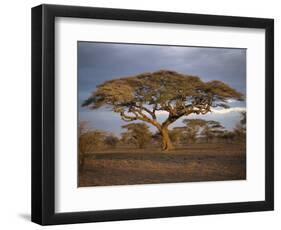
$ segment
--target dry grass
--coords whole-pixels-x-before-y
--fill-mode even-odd
[[[84,168],[79,173],[79,186],[95,186],[118,185],[141,184],[166,183],[201,181],[239,180],[246,179],[246,151],[244,145],[230,144],[194,144],[183,148],[179,148],[170,152],[163,152],[159,149],[142,149],[118,148],[113,150],[101,151],[90,154],[86,157]]]

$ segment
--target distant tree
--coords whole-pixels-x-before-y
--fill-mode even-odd
[[[199,77],[177,73],[176,71],[163,70],[151,73],[145,73],[134,76],[121,78],[107,81],[97,87],[90,97],[81,105],[86,106],[91,109],[97,109],[103,106],[110,106],[114,112],[119,113],[122,119],[127,122],[130,122],[138,120],[146,122],[156,127],[162,138],[162,149],[167,150],[174,149],[168,131],[168,127],[181,117],[193,114],[205,114],[211,111],[211,107],[229,107],[227,103],[228,99],[243,100],[243,95],[223,82],[217,80],[208,82],[203,82]],[[168,113],[167,119],[161,123],[157,119],[157,111],[164,111]]]
[[[162,146],[161,145],[162,138],[160,133],[158,132],[160,131],[156,131],[156,132],[152,134],[151,138],[151,142],[154,144]]]
[[[84,121],[80,121],[79,123],[78,130],[78,140],[79,152],[78,150],[79,158],[79,169],[82,169],[84,165],[85,161],[85,155],[89,147],[88,143],[84,141],[84,138],[85,136],[89,131],[88,123]]]
[[[240,119],[239,123],[237,123],[234,129],[234,133],[236,137],[237,140],[240,141],[245,142],[246,140],[246,112],[241,112],[240,115]]]
[[[246,111],[242,112],[239,114],[241,115],[240,119],[240,123],[243,127],[244,125],[245,131],[246,129]]]
[[[219,137],[225,141],[227,143],[232,143],[234,141],[235,137],[235,133],[232,131],[231,131],[226,130],[222,132],[219,136]]]
[[[91,130],[89,129],[88,131],[79,136],[79,168],[82,169],[83,169],[85,163],[85,159],[87,155],[87,154],[91,154],[94,151],[105,147],[104,141],[106,136],[106,133],[102,131],[96,130]]]
[[[84,165],[86,155],[90,153],[93,149],[97,149],[103,146],[104,139],[106,134],[105,133],[105,132],[92,129],[90,129],[88,123],[83,121],[82,121],[80,122],[79,123],[78,131],[78,135],[79,159],[79,164],[82,168]]]
[[[224,131],[225,130],[223,126],[218,121],[208,120],[204,126],[204,127],[201,133],[208,143],[213,139],[216,137],[220,136]]]
[[[90,152],[95,148],[97,148],[96,149],[104,146],[105,139],[107,135],[106,132],[89,128],[88,122],[82,121],[80,123],[79,121],[78,132],[79,151],[81,155],[84,155]]]
[[[168,131],[170,139],[173,145],[176,145],[180,143],[183,137],[183,134],[184,130],[182,128],[184,127],[174,127],[173,129]],[[160,143],[162,138],[160,133],[161,132],[157,131],[152,135],[152,140],[156,142],[156,143]]]
[[[106,136],[104,142],[105,140],[105,143],[106,145],[111,147],[114,148],[115,148],[119,140],[118,137],[114,136],[116,135],[110,134]]]
[[[80,121],[78,127],[78,133],[79,137],[85,133],[87,133],[89,130],[88,122],[84,121]]]
[[[126,129],[126,132],[122,133],[122,140],[127,143],[131,143],[135,145],[139,148],[144,148],[144,146],[150,142],[152,135],[152,134],[150,131],[148,126],[144,123],[130,123],[132,124],[128,124],[121,127],[124,129]]]
[[[79,140],[79,149],[85,154],[90,153],[92,150],[97,149],[103,148],[105,144],[106,133],[102,131],[96,130],[90,130],[90,131],[82,135]]]
[[[185,136],[190,142],[195,143],[203,127],[205,127],[207,125],[208,121],[201,119],[184,119],[183,122],[186,126],[187,127],[184,127],[186,131],[185,132]]]
[[[169,135],[171,140],[173,144],[178,145],[181,140],[183,135],[183,131],[182,129],[178,129],[177,127],[175,128],[174,128],[171,130],[169,130]]]

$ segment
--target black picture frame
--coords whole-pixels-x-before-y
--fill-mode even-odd
[[[32,210],[32,221],[42,225],[65,224],[91,222],[124,220],[150,218],[156,218],[216,214],[274,210],[274,204],[274,20],[270,19],[192,14],[180,13],[145,11],[120,9],[49,5],[41,5],[32,8]],[[266,107],[265,116],[266,120],[265,157],[265,200],[233,203],[227,203],[195,205],[189,205],[166,207],[144,208],[98,211],[55,213],[55,90],[55,49],[54,42],[56,17],[63,17],[116,20],[162,23],[185,24],[219,26],[265,29],[265,73]]]

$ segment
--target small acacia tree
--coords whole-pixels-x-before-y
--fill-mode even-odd
[[[98,130],[90,129],[87,122],[81,121],[80,123],[79,121],[78,133],[78,137],[79,157],[79,169],[83,169],[83,167],[85,163],[86,155],[90,153],[95,149],[102,147],[103,145],[104,140],[106,136],[106,133]]]
[[[240,120],[238,124],[237,123],[234,129],[234,133],[236,137],[238,140],[239,141],[246,142],[246,112],[241,112],[240,115]]]
[[[226,143],[233,143],[233,142],[235,138],[235,133],[232,131],[225,130],[220,136],[221,139],[225,140]]]
[[[225,129],[218,121],[208,120],[205,124],[203,129],[201,133],[205,138],[207,143],[209,143],[214,137],[218,137],[222,135],[224,133]]]
[[[152,137],[152,133],[150,131],[148,126],[144,123],[132,123],[130,124],[129,124],[122,126],[122,128],[127,130],[126,132],[122,133],[122,138],[125,142],[134,144],[139,148],[144,148],[145,145],[150,141]]]
[[[79,169],[80,171],[83,167],[85,162],[85,155],[87,151],[91,144],[91,143],[88,142],[84,140],[87,138],[85,138],[89,132],[90,129],[89,128],[87,122],[81,121],[79,122],[78,131],[78,140],[79,146],[78,144],[79,150],[78,152],[79,156]]]
[[[150,73],[145,73],[134,76],[121,78],[107,81],[97,87],[90,97],[84,101],[82,106],[86,106],[92,109],[97,109],[103,106],[110,106],[114,112],[119,113],[122,119],[127,122],[139,120],[149,123],[157,128],[162,137],[162,149],[167,150],[174,149],[169,136],[168,127],[179,118],[193,114],[205,114],[211,111],[211,107],[228,107],[227,100],[232,99],[243,100],[243,95],[221,81],[217,81],[203,82],[199,77],[181,74],[173,71],[163,70]],[[157,112],[164,111],[168,114],[167,119],[161,123],[157,120]]]
[[[106,145],[111,147],[114,148],[115,148],[119,140],[118,137],[117,137],[113,134],[108,134],[105,138],[104,142],[105,142]]]
[[[200,119],[184,119],[183,122],[186,126],[187,127],[184,127],[186,131],[186,136],[191,142],[195,143],[202,128],[206,126],[207,122],[206,120]]]

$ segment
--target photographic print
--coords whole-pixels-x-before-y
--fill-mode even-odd
[[[31,38],[32,42],[32,85],[32,157],[31,220],[37,224],[46,225],[188,216],[274,210],[274,19],[152,11],[42,4],[32,8]]]
[[[220,181],[227,180],[246,180],[246,49],[226,47],[203,47],[115,43],[84,41],[77,42],[78,62],[78,187],[146,184],[188,182]]]

